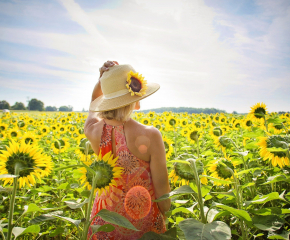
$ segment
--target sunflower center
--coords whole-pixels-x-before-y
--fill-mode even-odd
[[[252,121],[251,120],[247,120],[246,122],[246,126],[248,126],[248,127],[252,126]]]
[[[142,86],[141,82],[136,78],[135,77],[131,77],[131,82],[129,86],[130,86],[133,92],[139,92],[141,90]]]
[[[174,126],[176,124],[176,120],[172,118],[169,120],[169,124],[172,126]]]
[[[274,125],[274,128],[278,130],[279,130],[283,129],[283,125],[281,124],[278,124]]]
[[[233,164],[229,161],[225,160],[221,160],[221,162],[224,164],[219,163],[217,164],[216,171],[219,177],[225,179],[230,178],[232,175],[231,171],[227,168],[233,169],[231,170],[234,170],[234,168]],[[225,164],[226,166],[222,165]]]
[[[0,130],[2,131],[6,129],[5,126],[0,126]]]
[[[10,137],[17,137],[18,135],[16,131],[12,131],[10,135],[12,136]]]
[[[15,172],[15,166],[17,163],[21,165],[23,167],[21,168],[19,173],[20,177],[25,177],[35,170],[34,168],[36,165],[35,160],[27,153],[17,152],[19,153],[14,153],[10,156],[8,158],[6,164],[6,168],[9,174],[14,174]]]
[[[25,123],[23,121],[19,121],[17,124],[19,128],[21,128],[25,126]]]
[[[33,139],[29,137],[25,138],[24,142],[25,140],[25,144],[30,144],[28,143],[32,144],[33,143]]]
[[[96,188],[103,188],[107,186],[111,183],[111,181],[113,178],[113,167],[111,167],[111,165],[106,162],[102,160],[101,161],[93,162],[90,166],[96,173]],[[90,183],[92,183],[93,175],[92,173],[88,172],[86,174],[87,181]]]
[[[256,118],[263,118],[266,113],[266,110],[264,108],[260,107],[259,106],[256,110],[255,108],[254,114]]]

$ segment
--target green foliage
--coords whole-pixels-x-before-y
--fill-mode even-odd
[[[7,101],[3,100],[1,101],[0,102],[0,109],[10,109],[10,105]]]
[[[45,111],[57,111],[57,109],[54,105],[53,107],[51,106],[47,106],[45,109]]]
[[[34,110],[43,111],[44,109],[44,103],[41,101],[37,99],[34,98],[30,100],[28,104],[28,109],[30,110]]]
[[[10,108],[13,110],[26,110],[26,109],[25,105],[21,102],[17,102]]]

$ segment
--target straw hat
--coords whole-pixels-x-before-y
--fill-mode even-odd
[[[92,102],[90,106],[90,110],[98,112],[107,111],[123,107],[131,104],[147,97],[157,91],[160,87],[160,85],[156,83],[147,83],[141,75],[135,71],[131,65],[115,65],[109,68],[109,71],[105,71],[100,79],[103,95],[99,97]]]

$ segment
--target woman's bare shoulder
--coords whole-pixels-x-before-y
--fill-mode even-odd
[[[150,126],[144,125],[132,119],[132,125],[134,130],[135,128],[136,132],[136,133],[141,134],[146,136],[154,141],[154,140],[158,140],[159,138],[163,139],[162,138],[161,132],[158,129],[153,126]]]

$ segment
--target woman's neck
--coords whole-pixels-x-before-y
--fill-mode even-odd
[[[127,121],[120,121],[113,119],[104,119],[105,122],[110,125],[116,126],[124,124],[129,121],[130,121],[130,117]]]

